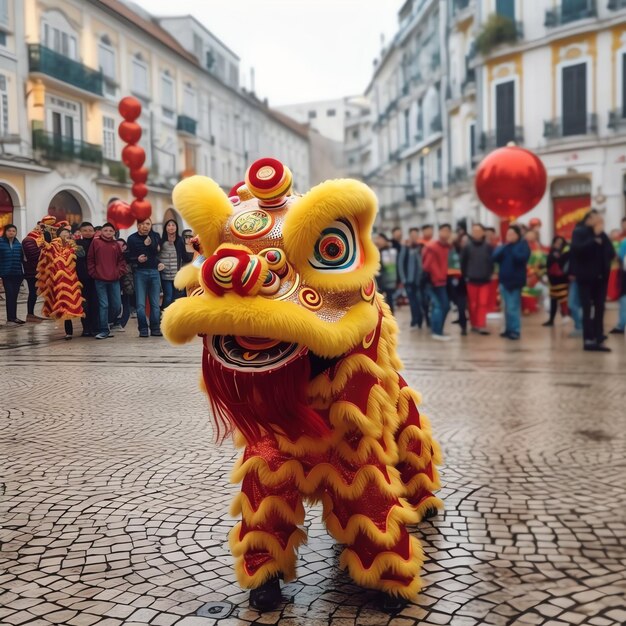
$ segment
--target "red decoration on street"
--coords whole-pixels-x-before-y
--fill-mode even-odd
[[[131,180],[136,183],[146,183],[149,175],[149,171],[146,167],[142,167],[138,169],[131,169],[129,173]]]
[[[118,131],[119,135],[122,140],[128,144],[137,144],[141,138],[142,132],[141,126],[135,122],[123,121],[120,125]]]
[[[547,181],[547,173],[541,160],[533,153],[528,150],[515,146],[507,146],[494,151],[484,158],[477,169],[475,184],[477,194],[481,202],[491,211],[500,217],[513,221],[534,208],[540,201],[546,191]]]
[[[121,200],[117,199],[110,202],[107,207],[107,221],[111,222],[116,228],[118,230],[126,229],[131,227],[135,221],[135,218],[129,205]]]
[[[140,101],[133,97],[125,97],[119,102],[118,109],[120,114],[126,121],[133,122],[140,116],[142,108]]]
[[[137,200],[141,200],[145,198],[148,192],[147,186],[143,183],[136,183],[132,185],[132,194]]]
[[[130,208],[135,217],[138,222],[140,222],[146,219],[151,216],[152,209],[151,204],[148,200],[143,199],[141,200],[135,200],[131,203]]]
[[[140,146],[134,145],[126,145],[122,151],[122,162],[130,169],[137,169],[141,168],[145,160],[145,151]]]
[[[141,126],[134,121],[141,115],[141,103],[134,97],[125,97],[120,102],[118,108],[121,115],[124,119],[118,129],[119,136],[127,144],[122,151],[122,160],[129,170],[130,177],[133,182],[132,193],[135,199],[130,205],[122,201],[117,201],[126,208],[124,210],[116,205],[112,211],[118,221],[112,222],[118,224],[120,219],[126,225],[119,228],[129,228],[134,220],[142,221],[151,216],[152,207],[150,202],[145,199],[148,193],[147,182],[149,171],[146,167],[143,167],[146,157],[144,149],[137,145],[142,135]],[[130,214],[130,222],[127,221]]]

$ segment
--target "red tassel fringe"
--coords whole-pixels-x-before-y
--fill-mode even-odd
[[[204,347],[202,372],[215,421],[218,441],[222,441],[236,429],[240,431],[249,443],[257,442],[268,432],[278,429],[286,434],[293,442],[303,435],[319,438],[330,434],[330,428],[320,415],[306,404],[306,392],[309,381],[310,369],[308,356],[304,356],[285,367],[272,372],[266,372],[259,374],[238,372],[225,368],[209,354]]]

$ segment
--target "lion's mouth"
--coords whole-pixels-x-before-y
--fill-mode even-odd
[[[229,369],[248,372],[268,372],[281,368],[306,355],[309,349],[299,344],[268,338],[232,335],[213,335],[204,337],[204,343],[211,357]]]

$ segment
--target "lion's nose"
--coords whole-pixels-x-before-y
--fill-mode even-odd
[[[264,258],[253,254],[250,250],[238,247],[223,246],[204,262],[202,269],[203,282],[208,289],[217,295],[222,295],[227,292],[232,291],[242,296],[256,295],[262,287],[268,272],[267,263]]]

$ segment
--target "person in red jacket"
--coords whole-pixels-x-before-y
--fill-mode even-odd
[[[450,224],[441,224],[439,228],[437,240],[432,240],[426,244],[423,250],[423,270],[427,277],[431,308],[431,327],[433,340],[447,341],[451,338],[443,334],[445,320],[450,308],[447,292],[448,260],[452,232]]]
[[[120,277],[125,273],[125,262],[121,247],[114,238],[115,232],[114,225],[105,222],[98,238],[94,238],[89,248],[87,258],[87,267],[89,275],[94,279],[96,292],[98,300],[99,320],[99,331],[95,339],[104,339],[111,336],[110,332],[109,323],[115,320],[121,311],[121,298]]]
[[[34,311],[37,300],[37,268],[41,252],[41,242],[43,238],[43,233],[39,223],[22,241],[23,263],[24,273],[29,292],[27,303],[27,314],[26,321],[36,323],[43,321],[46,318],[35,315]]]

